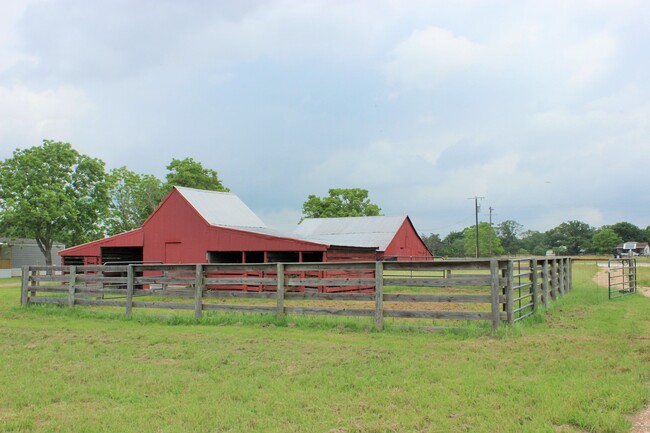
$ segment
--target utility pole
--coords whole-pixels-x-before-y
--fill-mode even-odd
[[[470,200],[474,199],[475,209],[475,228],[476,250],[476,258],[479,258],[480,254],[479,243],[479,231],[478,218],[479,208],[478,201],[479,199],[483,199],[485,197],[481,197],[475,196],[471,198],[469,198]]]
[[[490,206],[489,209],[489,223],[491,227],[493,225],[492,220],[492,214],[495,209]]]

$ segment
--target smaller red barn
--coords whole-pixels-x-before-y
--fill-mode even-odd
[[[430,260],[434,258],[416,231],[409,217],[405,216],[392,217],[386,216],[367,216],[365,217],[316,218],[304,219],[292,233],[299,238],[332,245],[349,246],[364,248],[376,248],[375,260]]]

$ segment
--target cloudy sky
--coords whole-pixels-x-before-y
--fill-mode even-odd
[[[125,165],[132,170],[164,177],[170,159],[190,157],[219,172],[222,181],[270,225],[281,226],[298,221],[302,204],[309,194],[325,195],[331,187],[364,187],[386,215],[410,215],[419,233],[446,233],[474,224],[473,196],[483,197],[480,219],[487,222],[489,206],[494,209],[493,222],[514,219],[529,229],[546,230],[568,220],[582,220],[596,227],[625,220],[643,227],[650,225],[650,1],[310,1],[175,1],[0,0],[0,160],[9,157],[14,149],[39,145],[44,138],[69,142],[81,152],[103,159],[109,168]]]

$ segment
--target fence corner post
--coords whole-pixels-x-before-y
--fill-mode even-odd
[[[285,288],[285,284],[284,263],[277,263],[277,282],[276,295],[277,299],[276,310],[276,318],[279,320],[283,320],[285,316],[284,307]]]
[[[500,288],[500,283],[498,263],[497,259],[491,259],[490,262],[491,290],[491,304],[492,324],[492,328],[495,330],[499,328],[500,324]]]
[[[76,280],[76,266],[70,266],[69,269],[68,304],[69,308],[73,308],[75,303]]]
[[[374,316],[375,320],[375,328],[380,331],[384,329],[384,317],[383,294],[383,286],[384,282],[383,273],[383,261],[375,261],[375,312]]]
[[[27,306],[29,302],[28,289],[29,286],[30,268],[29,266],[22,266],[21,283],[21,306]]]
[[[131,317],[132,313],[133,300],[134,284],[135,286],[133,265],[129,264],[127,267],[127,283],[126,306],[126,311],[125,313],[127,317]]]
[[[513,289],[514,279],[513,275],[514,273],[514,268],[512,260],[508,260],[507,263],[506,288],[505,286],[507,320],[510,325],[515,324],[514,309]]]
[[[195,275],[195,318],[200,319],[202,316],[202,302],[204,286],[203,271],[203,264],[196,264]]]

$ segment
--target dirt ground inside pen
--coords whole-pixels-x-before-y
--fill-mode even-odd
[[[631,420],[633,426],[631,432],[632,433],[650,433],[650,404],[645,409],[633,416]],[[608,273],[607,269],[600,269],[597,273],[593,280],[600,286],[604,287],[608,287],[609,281]],[[637,287],[637,291],[647,297],[650,297],[650,287]]]

